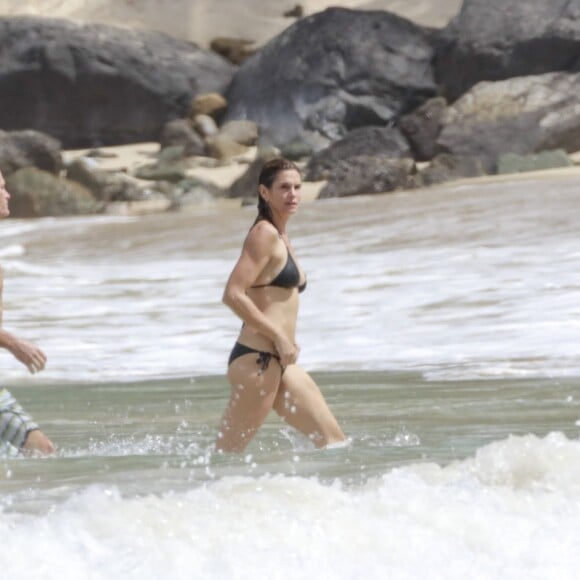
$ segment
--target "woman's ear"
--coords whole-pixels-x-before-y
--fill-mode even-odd
[[[259,185],[258,190],[259,195],[263,198],[265,202],[269,202],[269,192],[267,188],[263,185]]]

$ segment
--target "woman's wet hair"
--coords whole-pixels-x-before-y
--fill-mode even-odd
[[[283,158],[277,158],[267,162],[263,165],[258,178],[258,186],[262,185],[269,189],[273,184],[277,175],[280,171],[291,170],[296,170],[300,175],[300,170],[294,162]],[[265,219],[274,225],[271,209],[259,192],[258,194],[258,215],[254,223]]]

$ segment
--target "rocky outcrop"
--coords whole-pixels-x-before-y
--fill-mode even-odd
[[[356,128],[371,125],[383,125],[416,107],[435,93],[431,62],[434,52],[431,34],[425,29],[391,13],[376,11],[361,11],[333,8],[297,21],[242,65],[226,95],[229,103],[226,119],[250,119],[259,124],[263,141],[280,147],[297,140],[310,142],[317,150]]]
[[[176,210],[186,210],[191,207],[198,207],[202,204],[214,201],[218,198],[224,197],[225,193],[221,188],[207,181],[191,177],[187,177],[174,185],[166,195],[171,199],[172,203],[171,209]]]
[[[529,0],[521,1],[491,0],[464,0],[461,11],[449,24],[443,34],[436,58],[436,76],[438,84],[443,86],[445,95],[453,101],[481,80],[500,80],[518,76],[533,75],[556,71],[580,71],[580,0]]]
[[[440,151],[460,156],[472,156],[480,158],[487,172],[495,172],[498,156],[508,153],[522,155],[560,148],[570,152],[580,150],[580,73],[549,73],[544,75],[514,78],[505,81],[480,83],[446,110],[443,120],[443,128],[436,143]]]
[[[133,174],[139,179],[155,182],[167,182],[175,184],[187,178],[187,174],[188,164],[180,160],[161,160],[157,162],[138,167]]]
[[[328,179],[334,169],[341,161],[360,156],[374,156],[378,155],[384,158],[402,158],[411,156],[409,144],[398,129],[391,127],[364,127],[353,130],[342,139],[313,155],[308,164],[305,171],[305,179],[311,181]]]
[[[67,168],[66,176],[69,181],[73,181],[80,184],[90,191],[94,198],[99,201],[107,203],[117,201],[130,201],[141,200],[144,196],[140,188],[133,182],[131,177],[123,173],[113,173],[100,169],[94,166],[94,162],[89,158],[79,158],[72,161]]]
[[[66,179],[32,167],[18,170],[7,178],[7,188],[11,194],[10,208],[12,217],[23,218],[91,214],[97,213],[103,209],[103,204],[94,199],[90,191],[78,183]]]
[[[245,173],[233,182],[228,192],[229,198],[244,198],[248,200],[257,199],[258,195],[258,181],[260,172],[264,163],[272,159],[279,157],[279,152],[272,148],[266,148],[259,151],[255,159],[248,167]]]
[[[445,99],[441,97],[436,97],[427,101],[414,111],[402,117],[399,121],[398,126],[408,141],[412,149],[414,158],[418,161],[426,161],[431,159],[437,154],[436,141],[442,128],[442,120],[447,107],[447,103]]]
[[[0,169],[5,177],[21,168],[33,166],[57,175],[64,167],[60,144],[57,140],[37,131],[29,130],[4,132],[0,130]]]
[[[160,144],[161,148],[178,146],[183,147],[183,156],[201,156],[205,154],[206,146],[203,139],[194,129],[188,119],[175,119],[165,124],[161,131]]]
[[[33,128],[59,139],[65,148],[87,147],[156,140],[163,125],[171,119],[188,116],[192,99],[199,93],[224,92],[236,68],[214,53],[158,32],[129,30],[100,25],[81,25],[62,20],[28,17],[0,18],[0,127],[7,129]]]
[[[390,192],[417,187],[421,184],[414,162],[410,159],[393,159],[389,157],[373,156],[359,156],[340,162],[326,184],[320,192],[319,198],[340,197],[355,195]]]

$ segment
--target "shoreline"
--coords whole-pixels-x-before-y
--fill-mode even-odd
[[[443,188],[467,185],[502,183],[518,181],[532,181],[554,179],[564,179],[576,177],[580,178],[580,166],[573,166],[525,172],[504,174],[487,175],[469,178],[463,178],[428,187],[419,188],[414,190],[404,190],[408,192],[419,191],[435,191]]]
[[[130,174],[138,167],[156,160],[160,144],[153,141],[126,145],[87,149],[63,150],[62,155],[66,164],[79,157],[88,158],[100,170]],[[396,193],[436,192],[445,189],[479,184],[506,183],[517,181],[580,178],[580,164],[575,166],[516,173],[488,175],[469,178],[462,178],[426,187],[386,192],[363,194],[358,195],[389,195]],[[210,166],[210,159],[200,158],[200,164],[187,170],[187,175],[212,184],[222,189],[226,189],[246,171],[249,164],[255,156],[256,148],[251,153],[229,164]],[[167,211],[167,203],[163,204],[160,199],[128,202],[112,202],[105,213],[111,215],[140,215]],[[241,198],[216,197],[216,199],[189,205],[176,211],[190,213],[214,208],[233,209],[243,207]],[[308,182],[304,180],[302,203],[310,203],[316,201],[319,193],[327,181]],[[576,163],[580,162],[580,154],[570,154],[571,159]],[[142,184],[151,183],[131,176],[136,181]],[[91,157],[90,152],[98,154]]]

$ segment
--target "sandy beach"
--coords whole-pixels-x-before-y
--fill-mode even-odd
[[[257,47],[264,44],[294,22],[293,18],[284,17],[284,13],[292,9],[297,3],[293,0],[282,2],[270,2],[263,0],[45,0],[0,0],[0,15],[10,16],[19,15],[47,16],[70,19],[82,23],[94,22],[133,28],[156,29],[207,47],[213,38],[221,36],[247,39],[255,42]],[[402,0],[305,0],[300,3],[306,16],[333,6],[365,10],[388,10],[423,25],[442,27],[458,12],[462,0],[418,0],[412,3]]]
[[[155,161],[160,145],[154,142],[146,142],[128,145],[104,147],[99,149],[100,156],[91,157],[91,163],[100,169],[113,172],[124,172],[131,174],[139,167]],[[574,166],[502,175],[488,175],[472,178],[465,178],[429,187],[429,191],[440,191],[453,186],[472,184],[505,183],[526,180],[539,180],[565,178],[580,175],[580,151],[569,156],[575,164]],[[249,152],[239,161],[223,165],[211,166],[211,159],[207,159],[207,164],[202,163],[198,166],[187,170],[187,174],[223,189],[229,188],[247,169],[249,162],[256,156],[257,148],[250,148]],[[148,213],[163,210],[163,208],[149,202],[133,202],[116,208],[110,208],[113,213],[126,213],[133,214]],[[303,182],[302,202],[312,202],[316,200],[320,191],[326,183],[325,181]],[[63,151],[63,159],[66,164],[79,157],[85,157],[95,150],[87,149]],[[242,204],[239,199],[222,199],[215,199],[216,204],[229,208]],[[148,182],[139,180],[143,185]],[[414,191],[423,191],[423,187]]]

